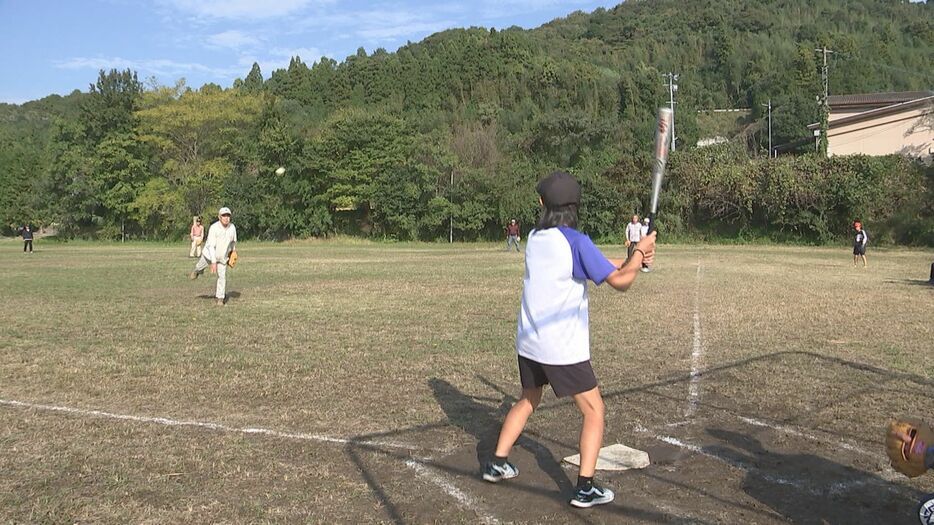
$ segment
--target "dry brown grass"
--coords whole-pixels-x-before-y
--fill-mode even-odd
[[[5,279],[0,284],[0,399],[344,437],[377,435],[422,449],[414,455],[438,454],[432,449],[471,450],[484,432],[495,435],[503,407],[517,390],[513,344],[523,259],[494,245],[316,243],[241,245],[242,265],[229,273],[230,304],[221,310],[212,306],[213,278],[188,282],[184,245],[43,245],[30,257],[11,249],[0,254]],[[666,246],[660,250],[656,272],[641,277],[629,293],[619,294],[603,286],[590,291],[594,365],[608,401],[607,441],[633,442],[635,425],[656,429],[684,418],[696,304],[701,318],[703,350],[699,416],[712,420],[747,416],[820,432],[837,432],[861,447],[877,447],[881,424],[892,414],[911,412],[934,418],[934,288],[923,284],[932,251],[870,250],[870,268],[854,268],[846,249]],[[412,476],[397,457],[376,449],[140,423],[0,406],[0,522],[265,522],[472,521],[477,517],[436,490],[437,505],[405,489]],[[578,416],[572,406],[548,394],[540,417],[532,419],[529,430],[558,451],[574,444]],[[564,508],[528,520],[567,521]],[[841,462],[871,471],[882,463],[857,459]],[[923,478],[910,486],[930,491],[934,485]],[[651,521],[651,515],[628,515],[628,520]]]

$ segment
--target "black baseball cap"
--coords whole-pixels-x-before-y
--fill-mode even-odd
[[[579,205],[581,198],[581,189],[579,184],[573,176],[565,172],[557,171],[552,173],[537,184],[536,189],[542,199],[544,205],[548,208],[554,208],[566,205],[573,204]]]

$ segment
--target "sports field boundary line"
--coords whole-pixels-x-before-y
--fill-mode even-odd
[[[757,472],[764,480],[774,484],[790,486],[809,493],[816,496],[822,495],[822,493],[800,481],[769,475],[756,468],[749,468],[738,462],[707,452],[700,446],[685,442],[679,439],[666,435],[652,435],[655,439],[664,443],[681,448],[723,463],[743,472]]]
[[[261,435],[278,438],[334,444],[370,447],[382,447],[413,451],[448,452],[442,449],[433,449],[395,442],[376,440],[360,439],[353,437],[342,437],[319,434],[284,431],[259,427],[236,427],[213,422],[189,420],[180,420],[164,417],[142,416],[121,414],[98,410],[84,409],[4,399],[0,399],[0,405],[11,407],[69,414],[79,416],[154,424],[170,427],[186,427],[206,429],[220,432],[250,435]]]
[[[460,507],[477,515],[479,522],[488,525],[497,525],[500,521],[492,515],[489,511],[473,498],[457,486],[445,476],[435,470],[425,465],[424,463],[430,463],[431,458],[421,458],[421,460],[411,459],[405,460],[404,464],[409,468],[413,470],[417,476],[423,478],[433,485],[441,489],[453,499],[457,502]]]
[[[822,438],[818,436],[790,426],[775,424],[770,423],[756,419],[743,416],[735,416],[741,421],[750,425],[775,430],[780,432],[814,441],[826,443],[831,441],[836,445],[843,449],[875,458],[879,457],[879,454],[868,451],[844,441],[837,437],[829,438]]]
[[[775,476],[756,467],[745,465],[741,462],[709,452],[702,447],[665,434],[656,434],[641,425],[637,425],[634,430],[647,435],[659,441],[697,454],[722,463],[737,470],[747,473],[754,473],[765,481],[777,485],[788,486],[815,496],[824,496],[841,494],[851,489],[862,486],[874,486],[891,491],[897,491],[897,488],[892,486],[892,480],[879,476],[878,481],[872,480],[864,480],[842,481],[828,486],[826,491],[816,488],[809,482],[805,480],[787,478]]]
[[[703,346],[700,316],[700,286],[702,266],[699,257],[697,263],[697,268],[695,276],[695,284],[693,310],[693,335],[691,361],[691,368],[689,377],[688,396],[687,406],[685,412],[685,417],[692,418],[695,414],[700,401],[700,390],[701,368],[703,356]]]

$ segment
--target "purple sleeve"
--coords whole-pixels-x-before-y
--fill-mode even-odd
[[[602,253],[594,244],[588,236],[569,228],[561,228],[562,233],[564,233],[571,247],[573,266],[573,277],[577,279],[589,279],[598,285],[603,283],[610,274],[617,269]]]

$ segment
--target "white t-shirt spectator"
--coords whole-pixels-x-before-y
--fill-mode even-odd
[[[641,240],[642,236],[642,227],[641,223],[633,223],[631,222],[627,224],[626,231],[626,237],[629,241],[633,243],[637,243]]]

